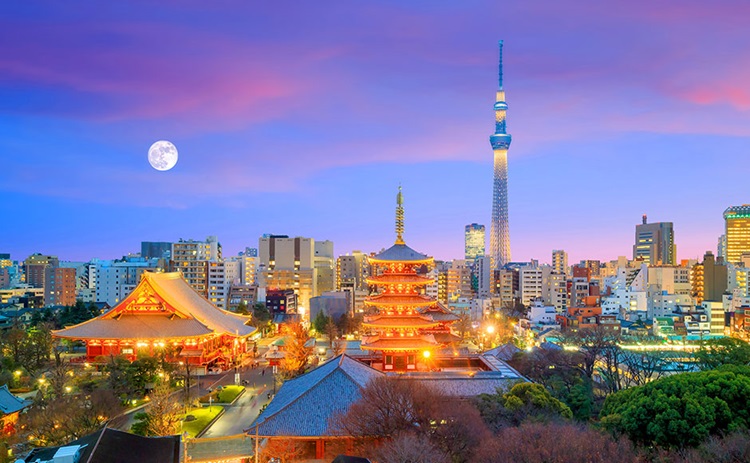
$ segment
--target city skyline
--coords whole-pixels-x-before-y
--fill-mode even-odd
[[[19,261],[35,252],[57,255],[63,260],[108,259],[139,250],[141,241],[172,241],[218,235],[228,256],[256,243],[264,232],[334,241],[336,254],[383,249],[392,224],[392,192],[401,181],[406,198],[406,241],[438,259],[461,258],[466,223],[490,224],[491,161],[486,143],[497,80],[497,39],[506,40],[505,69],[514,138],[509,189],[513,261],[549,260],[553,249],[566,249],[572,263],[584,259],[608,260],[631,253],[633,231],[643,213],[656,222],[674,222],[678,259],[698,258],[715,246],[724,229],[723,210],[750,202],[741,179],[749,173],[750,95],[745,88],[750,37],[742,33],[748,6],[729,2],[717,7],[688,1],[677,11],[662,5],[619,3],[606,9],[593,2],[560,3],[541,11],[520,2],[473,2],[468,6],[384,3],[361,9],[341,2],[336,18],[304,4],[292,12],[265,6],[206,12],[196,2],[173,7],[135,3],[132,9],[109,5],[89,10],[50,5],[43,10],[27,4],[1,6],[0,37],[17,45],[0,49],[0,150],[3,162],[0,249]],[[145,159],[149,145],[162,138],[174,142],[181,159],[171,172],[155,172]]]

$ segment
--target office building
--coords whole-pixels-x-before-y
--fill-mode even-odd
[[[635,243],[633,247],[633,259],[652,265],[676,265],[676,247],[674,243],[674,231],[672,222],[647,223],[647,215],[644,215],[642,224],[636,226],[635,237]]]
[[[485,255],[485,226],[474,223],[465,226],[465,259],[469,260],[473,260],[478,257]]]
[[[724,213],[725,225],[726,249],[726,261],[734,264],[741,262],[743,254],[750,254],[750,204],[746,204],[741,206],[736,206],[726,209]]]

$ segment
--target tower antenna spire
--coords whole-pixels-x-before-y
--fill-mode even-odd
[[[498,75],[499,89],[503,90],[503,65],[502,61],[503,53],[503,40],[499,40],[499,71]]]
[[[401,189],[401,185],[399,185],[398,193],[396,198],[397,202],[396,215],[396,239],[395,244],[402,245],[406,243],[403,241],[404,225],[404,218],[403,197]]]

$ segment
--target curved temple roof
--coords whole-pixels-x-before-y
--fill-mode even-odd
[[[145,272],[138,286],[122,301],[108,312],[93,319],[71,327],[53,332],[54,337],[77,339],[137,339],[150,338],[161,339],[204,336],[212,333],[233,335],[242,337],[253,334],[257,329],[246,324],[251,318],[217,308],[197,292],[184,280],[179,272],[163,273]]]

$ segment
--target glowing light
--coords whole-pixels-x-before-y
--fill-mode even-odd
[[[17,376],[19,376],[23,373],[19,370],[15,370],[17,371],[14,371],[14,375]]]
[[[487,326],[486,330],[488,334],[493,334],[495,331],[495,327],[491,325]]]
[[[431,352],[426,350],[423,353],[423,357],[426,359],[430,358],[431,354]]]
[[[65,389],[66,392],[70,393],[72,390],[73,389],[69,386],[66,386]]]

